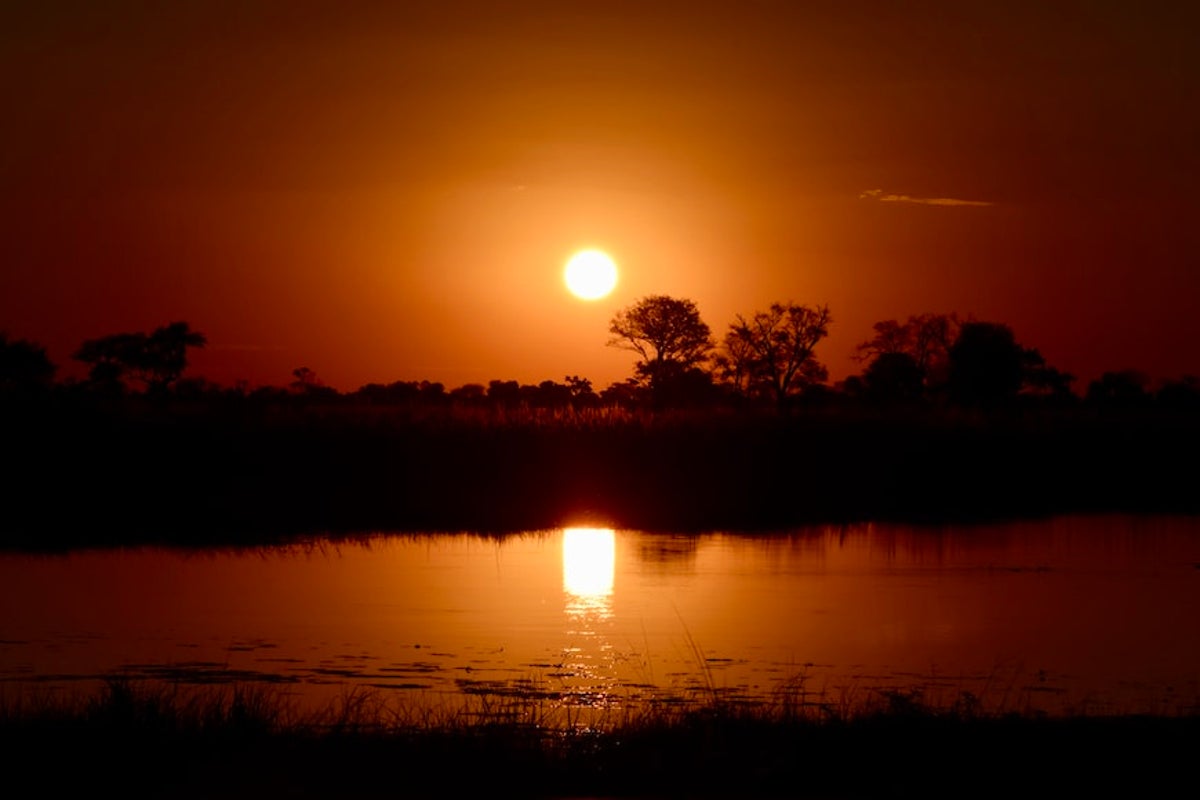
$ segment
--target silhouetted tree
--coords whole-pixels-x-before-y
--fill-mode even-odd
[[[1022,394],[1060,403],[1069,401],[1073,402],[1078,399],[1070,389],[1076,377],[1049,365],[1037,348],[1023,349],[1023,365]]]
[[[550,380],[545,380],[538,384],[533,394],[533,406],[540,408],[563,408],[571,404],[571,389],[566,385]]]
[[[418,396],[422,402],[432,405],[443,405],[448,399],[448,394],[443,383],[439,382],[432,382],[424,380],[417,383]]]
[[[613,337],[607,344],[637,353],[641,357],[635,366],[636,375],[649,386],[656,403],[665,403],[671,383],[690,380],[688,372],[705,361],[713,346],[710,328],[703,322],[694,301],[661,295],[653,295],[643,298],[633,305],[620,311],[611,321],[609,330]]]
[[[749,341],[741,337],[733,337],[727,334],[722,342],[720,350],[713,358],[715,371],[720,380],[739,394],[749,394],[753,378],[751,366],[754,359],[753,350]]]
[[[373,383],[362,386],[353,394],[354,398],[363,400],[371,404],[396,405],[413,407],[441,405],[448,399],[443,384],[424,381],[397,381],[386,385]]]
[[[948,387],[952,401],[965,406],[996,406],[1014,399],[1022,387],[1026,362],[1025,350],[1017,343],[1011,329],[1004,324],[972,321],[962,325],[958,336],[949,351],[949,376]]]
[[[631,378],[624,381],[613,383],[600,392],[599,397],[602,404],[619,406],[623,408],[635,408],[643,404],[647,390],[641,384],[638,380]]]
[[[1089,403],[1113,407],[1134,407],[1148,405],[1152,398],[1149,390],[1150,378],[1140,371],[1131,369],[1105,372],[1097,379],[1090,382],[1085,398]]]
[[[313,370],[306,366],[292,370],[293,379],[288,388],[293,393],[309,400],[323,399],[328,400],[340,396],[335,388],[326,386]]]
[[[738,314],[724,338],[722,355],[736,381],[745,380],[747,391],[767,393],[781,408],[789,397],[812,385],[827,380],[827,370],[814,358],[814,348],[826,336],[832,320],[828,306],[810,307],[789,302],[772,304],[768,310],[755,313],[749,320]]]
[[[352,399],[364,401],[369,404],[388,405],[395,405],[412,403],[419,395],[418,385],[414,382],[397,381],[386,385],[375,383],[365,384],[353,393]]]
[[[122,333],[84,341],[72,357],[90,366],[89,373],[89,380],[94,386],[112,389],[119,389],[123,387],[124,379],[128,376],[137,377],[136,373],[140,371],[144,356],[146,335],[142,333]]]
[[[711,406],[722,400],[722,393],[715,385],[712,373],[699,367],[692,367],[684,369],[672,369],[668,379],[664,381],[652,398],[657,405],[668,407],[702,407]]]
[[[573,375],[563,378],[569,390],[572,404],[578,408],[596,406],[599,402],[599,398],[592,386],[592,382],[588,379]]]
[[[961,325],[955,314],[926,313],[911,316],[902,324],[893,319],[875,323],[873,337],[857,346],[859,360],[866,360],[869,364],[884,355],[901,354],[909,356],[920,371],[922,386],[927,390],[939,387],[945,384],[949,376],[949,350],[958,337]],[[898,365],[894,362],[890,370]]]
[[[321,382],[313,370],[306,366],[293,369],[292,374],[294,379],[290,385],[291,389],[299,393],[306,393],[311,389],[320,386]]]
[[[451,400],[469,405],[480,405],[486,397],[486,389],[482,384],[474,383],[466,383],[450,391],[449,396]]]
[[[48,358],[44,347],[28,340],[9,340],[5,334],[0,334],[0,393],[14,393],[46,388],[52,383],[57,368]]]
[[[122,333],[85,341],[72,357],[90,365],[89,377],[93,383],[104,385],[118,385],[125,379],[138,380],[144,384],[147,392],[161,393],[180,377],[187,364],[187,348],[192,347],[203,347],[207,341],[204,335],[191,329],[187,322],[174,322],[158,328],[148,335],[141,333]]]
[[[853,402],[861,400],[868,396],[865,380],[862,375],[849,375],[835,385],[835,390],[842,399]]]
[[[907,403],[920,400],[924,393],[924,372],[914,357],[907,352],[892,351],[878,354],[868,365],[863,374],[862,379],[864,393],[871,401],[887,404]]]
[[[486,392],[487,400],[494,405],[513,407],[520,405],[522,401],[521,387],[517,381],[513,380],[504,381],[494,379],[489,382]]]
[[[1179,410],[1193,410],[1200,409],[1200,378],[1193,375],[1186,375],[1177,380],[1169,380],[1164,382],[1155,395],[1156,401],[1164,408]]]
[[[148,389],[164,390],[181,376],[187,365],[187,348],[191,347],[200,348],[208,342],[202,333],[192,330],[187,322],[178,321],[156,329],[147,339],[144,366]]]

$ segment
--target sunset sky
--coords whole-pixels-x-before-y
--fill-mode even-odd
[[[631,375],[632,354],[605,345],[612,314],[649,293],[691,298],[718,337],[733,319],[780,301],[830,305],[835,324],[817,352],[836,380],[861,370],[851,355],[878,320],[945,311],[1011,324],[1019,340],[1086,381],[1104,370],[1136,367],[1159,379],[1200,373],[1200,5],[1163,2],[484,2],[63,2],[5,2],[0,16],[0,332],[44,343],[63,376],[83,374],[69,355],[86,338],[186,320],[210,339],[191,372],[221,383],[286,384],[302,365],[339,390],[400,380],[536,382],[578,373],[602,387]],[[620,264],[620,283],[608,298],[586,303],[567,293],[560,274],[567,257],[586,246],[604,249]]]

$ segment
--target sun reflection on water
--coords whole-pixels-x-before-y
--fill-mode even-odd
[[[615,652],[608,635],[613,622],[613,600],[615,565],[615,532],[611,529],[585,528],[568,528],[563,531],[562,543],[564,611],[566,616],[568,641],[561,651],[560,677],[564,704],[601,709],[609,707],[615,702],[614,691],[618,682],[614,669]]]
[[[615,533],[613,529],[588,528],[566,528],[563,533],[562,545],[563,563],[563,585],[565,596],[565,609],[568,616],[579,622],[586,620],[601,621],[609,619],[612,615],[612,602],[615,568]]]

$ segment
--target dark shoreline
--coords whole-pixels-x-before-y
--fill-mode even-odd
[[[6,756],[8,782],[50,793],[115,789],[124,797],[446,797],[782,797],[849,798],[890,796],[999,797],[1118,791],[1164,796],[1192,778],[1192,749],[1200,730],[1200,715],[1193,709],[1174,715],[1048,717],[980,714],[967,706],[930,708],[904,694],[874,711],[847,717],[801,708],[713,705],[634,716],[609,728],[543,729],[533,708],[498,706],[486,715],[422,722],[375,715],[370,704],[353,702],[311,722],[288,722],[271,698],[248,691],[209,695],[196,702],[178,697],[170,687],[156,691],[117,681],[83,702],[71,706],[0,704],[0,744]],[[64,768],[46,769],[49,758]]]
[[[986,521],[1067,513],[1200,513],[1200,417],[1194,414],[1092,413],[1076,410],[1025,410],[991,414],[810,410],[787,416],[705,413],[552,420],[445,415],[436,419],[358,410],[286,410],[250,415],[174,409],[134,413],[39,411],[5,417],[4,506],[0,523],[0,546],[41,548],[148,543],[198,545],[267,543],[302,536],[373,531],[469,531],[503,533],[589,523],[630,529],[679,531],[774,530],[816,523]]]

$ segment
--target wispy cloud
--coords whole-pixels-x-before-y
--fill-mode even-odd
[[[905,203],[936,206],[953,207],[983,207],[995,205],[991,201],[972,200],[953,198],[932,198],[916,197],[904,194],[886,193],[880,189],[871,189],[861,192],[858,199],[872,200],[893,203]]]

